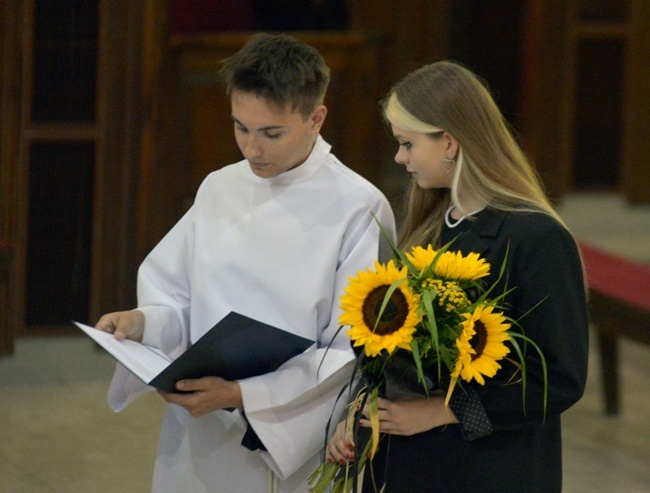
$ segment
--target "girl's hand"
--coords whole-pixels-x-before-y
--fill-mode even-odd
[[[326,450],[326,459],[330,462],[338,462],[343,465],[349,460],[353,460],[354,456],[354,444],[351,437],[346,436],[346,421],[341,421],[337,426],[334,434],[328,443]]]
[[[427,398],[409,399],[395,401],[379,398],[378,402],[379,432],[407,436],[427,431],[433,428],[447,424],[454,424],[459,422],[449,408],[444,405],[445,396],[438,395]],[[367,404],[363,410],[364,419],[360,420],[360,426],[371,428],[369,409]]]

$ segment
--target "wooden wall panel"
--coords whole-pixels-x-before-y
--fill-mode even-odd
[[[20,127],[19,95],[20,87],[19,54],[21,50],[20,27],[20,9],[18,3],[8,0],[0,0],[0,118],[1,122],[0,129],[0,242],[5,250],[5,261],[3,277],[0,281],[0,355],[9,354],[14,350],[14,334],[17,321],[17,303],[16,276],[12,274],[14,263],[13,259],[16,246],[13,233],[15,228],[15,212],[14,201],[16,186],[15,164],[18,160],[18,131]]]
[[[187,105],[187,112],[180,117],[187,120],[190,141],[188,153],[193,161],[190,165],[192,196],[198,183],[207,173],[241,158],[234,141],[230,116],[230,104],[216,75],[223,59],[235,53],[248,39],[248,35],[231,34],[171,38],[170,45],[177,62],[182,105]],[[362,144],[368,143],[368,124],[371,118],[376,118],[377,89],[375,81],[378,70],[378,50],[379,38],[355,32],[339,33],[293,33],[298,37],[318,49],[332,70],[332,79],[325,102],[329,111],[323,130],[324,137],[333,145],[334,151],[348,166],[373,180],[371,161],[372,150]]]
[[[449,57],[450,33],[454,26],[451,20],[453,4],[459,0],[413,0],[405,4],[391,0],[357,0],[349,2],[351,28],[380,34],[385,41],[380,45],[379,66],[377,80],[379,99],[383,99],[393,85],[413,70],[425,64]],[[409,176],[403,172],[403,168],[395,164],[394,157],[397,148],[378,111],[375,119],[367,124],[372,125],[378,156],[378,165],[382,177],[379,184],[399,216],[403,195],[408,186]]]
[[[623,119],[624,134],[622,148],[621,166],[622,170],[622,189],[630,202],[650,204],[650,86],[650,3],[645,0],[631,0],[627,17],[632,21],[628,35],[628,48],[625,65],[626,85]]]
[[[650,94],[647,89],[647,82],[650,78],[650,4],[644,0],[631,0],[627,2],[626,16],[596,20],[579,18],[579,8],[589,8],[592,4],[560,0],[527,0],[524,53],[522,62],[524,67],[522,117],[522,137],[526,151],[531,155],[551,195],[558,198],[576,190],[576,171],[594,166],[620,168],[613,174],[621,178],[604,183],[606,190],[621,192],[632,203],[650,203],[650,142],[647,136],[650,131]],[[603,116],[597,106],[601,98],[584,98],[587,89],[596,92],[604,89],[604,85],[583,76],[583,80],[579,80],[579,68],[585,66],[580,47],[585,42],[601,42],[606,48],[609,43],[624,46],[624,69],[608,78],[607,71],[612,69],[611,64],[593,69],[609,83],[618,79],[618,87],[606,89],[613,99],[623,95],[623,104],[619,115],[606,117],[613,127],[611,135],[619,134],[621,138],[605,144],[608,157],[591,160],[578,152],[579,137],[579,124],[586,122],[593,123]],[[609,169],[595,169],[594,173],[607,176]],[[588,116],[593,111],[600,112],[594,117]],[[592,84],[587,88],[580,84]],[[577,164],[576,159],[584,160]]]
[[[9,328],[9,253],[8,230],[8,212],[9,202],[7,198],[8,193],[1,193],[0,198],[0,356],[13,353],[13,332]],[[5,72],[7,64],[5,62],[11,38],[7,33],[11,31],[9,21],[13,16],[9,17],[8,6],[4,0],[0,0],[0,120],[2,124],[0,128],[0,141],[4,141],[7,130],[4,123],[8,110],[8,100],[5,96],[5,87],[9,79]],[[8,187],[8,168],[4,162],[6,150],[3,145],[0,149],[0,191],[6,191]]]
[[[566,138],[562,131],[563,121],[570,117],[563,108],[562,96],[567,89],[564,85],[567,75],[567,53],[564,35],[566,28],[566,13],[567,5],[564,0],[528,0],[526,8],[522,57],[523,72],[521,94],[521,136],[524,148],[531,157],[550,194],[557,198],[569,191],[570,185],[567,172],[570,172],[570,163],[567,159]]]

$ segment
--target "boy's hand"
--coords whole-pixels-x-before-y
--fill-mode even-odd
[[[138,342],[142,341],[144,331],[145,319],[144,313],[138,310],[114,312],[103,315],[97,323],[95,328],[102,331],[114,334],[116,339],[123,339],[127,338]]]
[[[177,389],[185,393],[169,393],[158,390],[159,394],[170,404],[176,404],[183,407],[194,417],[199,417],[219,409],[230,408],[241,408],[243,405],[240,387],[238,381],[228,381],[218,377],[211,376],[197,379],[188,379],[179,381],[176,385]]]

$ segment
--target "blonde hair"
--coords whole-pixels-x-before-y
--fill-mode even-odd
[[[400,233],[400,246],[407,247],[419,244],[432,243],[439,246],[445,211],[452,203],[462,209],[457,197],[459,188],[492,208],[503,211],[531,211],[549,214],[564,225],[545,194],[541,182],[532,165],[516,141],[508,125],[489,92],[474,73],[454,62],[443,61],[424,66],[408,75],[393,87],[383,104],[384,117],[390,123],[405,130],[432,135],[445,130],[458,141],[459,148],[454,169],[451,189],[422,189],[413,180],[407,199],[407,214]]]

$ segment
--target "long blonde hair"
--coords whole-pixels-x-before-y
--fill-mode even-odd
[[[406,217],[400,232],[400,247],[406,247],[427,243],[439,244],[446,209],[453,203],[458,206],[458,188],[494,209],[505,211],[531,211],[547,213],[564,224],[545,194],[541,182],[532,165],[516,141],[507,123],[487,89],[471,71],[454,62],[442,61],[427,65],[411,73],[395,85],[383,103],[384,118],[390,123],[407,131],[431,134],[444,130],[453,136],[459,143],[451,189],[422,189],[413,181],[407,199]]]

